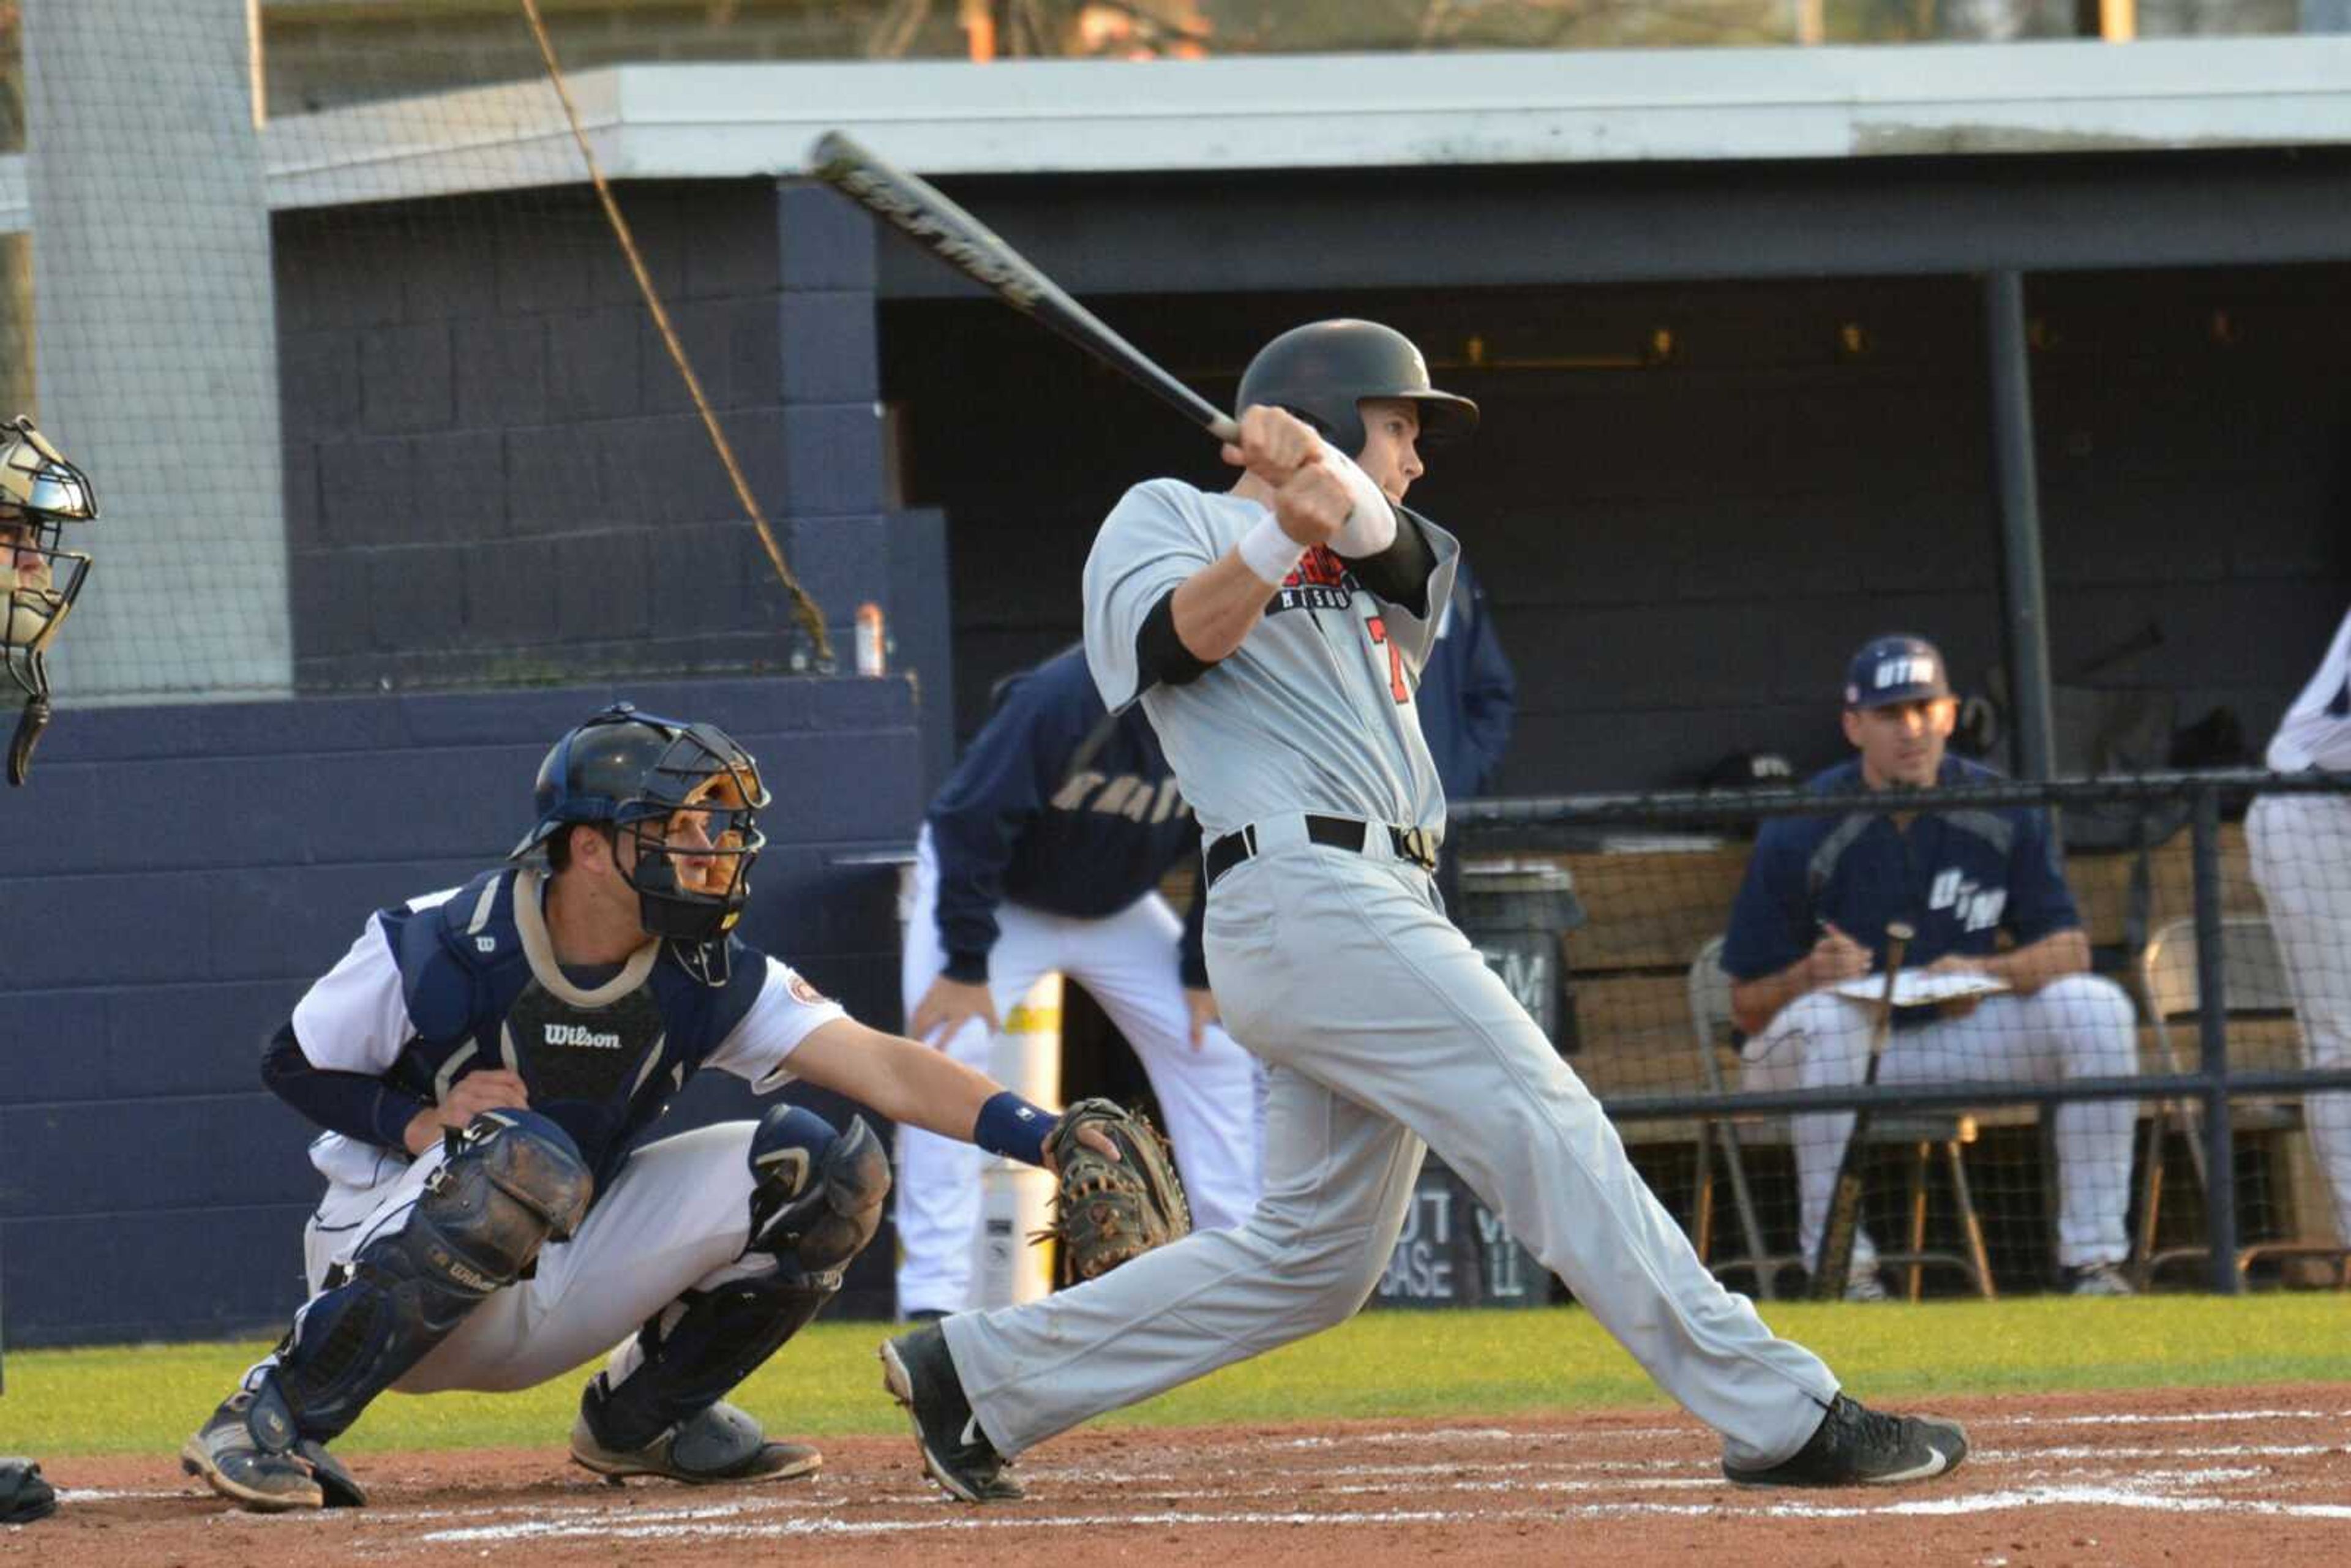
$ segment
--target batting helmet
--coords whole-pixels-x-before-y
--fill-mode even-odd
[[[639,894],[641,922],[648,935],[703,947],[705,963],[723,962],[723,941],[748,900],[750,869],[766,841],[757,824],[757,812],[770,802],[755,761],[743,747],[714,726],[654,717],[622,702],[594,716],[559,739],[542,762],[534,789],[538,821],[508,857],[517,860],[538,850],[559,832],[577,824],[608,825],[631,841],[633,854],[619,857],[622,876]]]
[[[46,653],[78,599],[91,562],[89,554],[63,549],[63,524],[94,521],[99,514],[89,477],[45,439],[26,415],[0,424],[0,669],[23,695],[24,706],[8,755],[7,775],[12,785],[24,783],[36,742],[50,716]]]
[[[1418,405],[1423,438],[1439,440],[1469,434],[1477,425],[1479,409],[1470,400],[1433,388],[1422,353],[1402,334],[1379,323],[1355,319],[1336,319],[1310,323],[1286,331],[1259,350],[1243,374],[1237,399],[1239,408],[1263,404],[1282,408],[1306,421],[1348,457],[1360,455],[1367,440],[1358,404],[1364,399],[1407,400]]]

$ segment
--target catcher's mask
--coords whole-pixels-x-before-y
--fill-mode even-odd
[[[534,793],[538,821],[508,857],[517,860],[539,851],[556,834],[580,823],[609,827],[622,876],[638,894],[641,925],[649,936],[672,941],[680,962],[705,984],[724,984],[727,970],[726,941],[748,899],[750,869],[765,843],[756,815],[769,800],[752,757],[716,727],[644,716],[622,702],[592,716],[557,741],[539,768]]]
[[[64,524],[95,521],[99,513],[89,477],[46,440],[26,415],[0,424],[0,587],[6,593],[0,609],[0,668],[24,701],[8,754],[5,772],[11,785],[22,785],[28,772],[33,750],[51,715],[46,654],[78,597],[91,562],[89,554],[62,549]]]

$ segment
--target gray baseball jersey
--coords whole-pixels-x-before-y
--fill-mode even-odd
[[[1726,1458],[1746,1466],[1777,1463],[1806,1442],[1837,1385],[1810,1353],[1771,1335],[1745,1301],[1724,1291],[1635,1170],[1597,1103],[1443,910],[1429,875],[1368,829],[1360,850],[1314,841],[1305,812],[1437,829],[1444,820],[1440,789],[1419,730],[1413,689],[1433,628],[1361,588],[1336,556],[1311,551],[1235,652],[1188,685],[1140,694],[1181,783],[1210,836],[1252,826],[1256,852],[1216,881],[1206,910],[1205,949],[1217,999],[1232,1035],[1268,1063],[1262,1196],[1245,1225],[1195,1233],[1090,1282],[1015,1308],[949,1317],[942,1329],[979,1424],[1001,1452],[1012,1454],[1073,1424],[1352,1316],[1379,1281],[1412,1203],[1426,1140],[1671,1393],[1723,1434]],[[1161,480],[1131,490],[1105,523],[1085,570],[1087,648],[1093,674],[1113,706],[1136,699],[1135,634],[1159,599],[1227,550],[1265,514],[1258,505]],[[1426,603],[1442,607],[1449,595],[1458,546],[1424,524],[1437,557]]]
[[[1414,694],[1437,624],[1354,587],[1344,559],[1320,547],[1308,552],[1238,651],[1217,665],[1215,681],[1151,688],[1140,697],[1209,840],[1281,811],[1311,811],[1441,831],[1446,812],[1441,785],[1421,732]],[[1106,703],[1115,710],[1136,699],[1135,636],[1164,595],[1228,551],[1267,513],[1259,504],[1162,478],[1135,486],[1116,506],[1099,532],[1083,573],[1088,662]],[[1449,597],[1460,548],[1453,537],[1426,520],[1421,525],[1437,559],[1426,603],[1440,610]]]

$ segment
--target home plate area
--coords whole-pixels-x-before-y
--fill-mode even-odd
[[[1802,1492],[1740,1490],[1721,1480],[1709,1436],[1687,1418],[1654,1411],[1425,1423],[1367,1421],[1322,1426],[1083,1432],[1045,1446],[1019,1466],[1031,1500],[978,1510],[946,1500],[919,1475],[908,1438],[835,1438],[813,1480],[693,1490],[643,1481],[615,1488],[564,1465],[556,1450],[353,1456],[375,1505],[331,1514],[264,1517],[231,1511],[160,1461],[114,1458],[51,1463],[66,1505],[51,1521],[0,1534],[0,1559],[243,1564],[302,1553],[388,1562],[521,1556],[538,1563],[774,1560],[1037,1564],[1049,1552],[1232,1567],[1278,1557],[1289,1568],[1469,1554],[1481,1562],[1731,1560],[1748,1563],[2093,1564],[2232,1560],[2277,1564],[2343,1563],[2351,1512],[2351,1385],[1932,1400],[1968,1424],[1975,1452],[1953,1477],[1895,1490]]]

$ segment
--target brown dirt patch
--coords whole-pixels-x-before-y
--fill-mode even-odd
[[[44,1466],[67,1494],[58,1516],[0,1534],[0,1562],[223,1565],[298,1559],[399,1563],[519,1554],[542,1564],[781,1560],[1031,1565],[1049,1552],[1228,1568],[1280,1555],[1285,1568],[1449,1558],[1502,1564],[1605,1557],[1617,1564],[1718,1561],[1815,1568],[1912,1561],[1995,1567],[2243,1561],[2271,1568],[2345,1562],[2351,1515],[2351,1385],[1936,1402],[1969,1423],[1975,1453],[1957,1474],[1929,1484],[1879,1491],[1747,1493],[1720,1481],[1710,1436],[1678,1414],[1619,1412],[1484,1421],[1396,1422],[1072,1434],[1031,1454],[1020,1468],[1032,1500],[983,1510],[949,1503],[922,1479],[907,1438],[835,1439],[820,1478],[748,1488],[611,1487],[566,1464],[560,1450],[357,1456],[353,1466],[376,1500],[367,1510],[266,1518],[231,1511],[163,1458],[60,1459]]]

